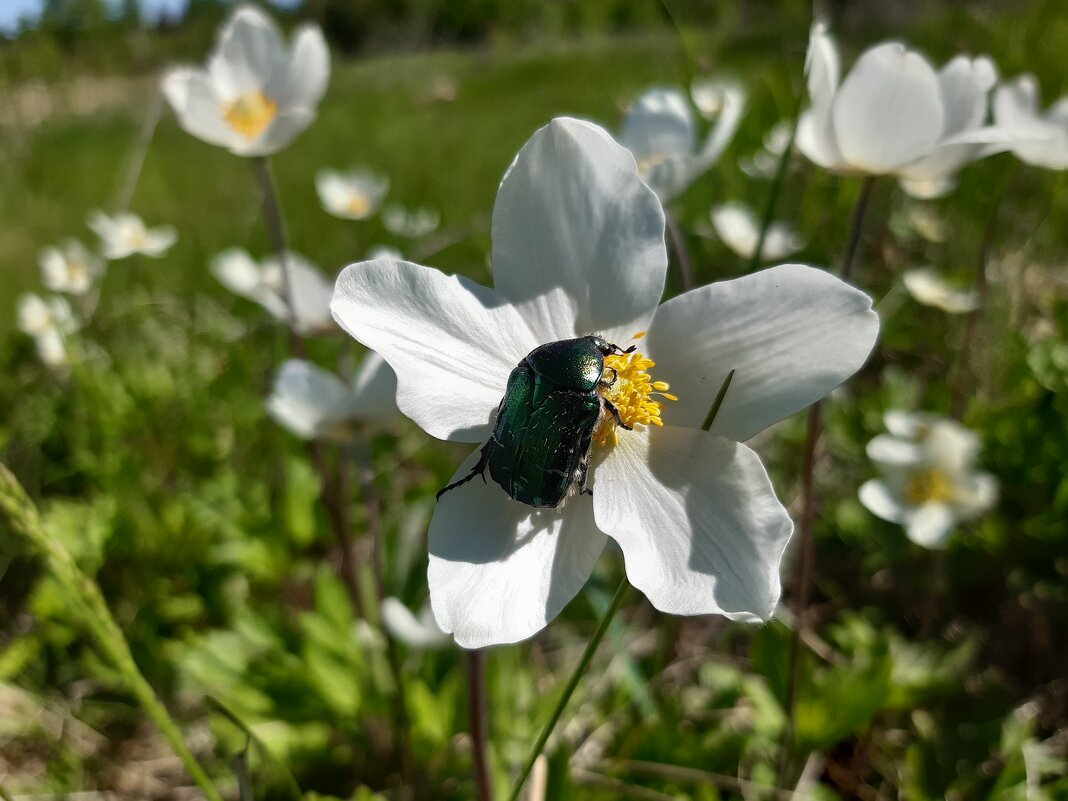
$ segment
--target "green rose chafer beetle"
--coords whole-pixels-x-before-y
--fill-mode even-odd
[[[603,414],[612,414],[619,426],[626,428],[616,408],[601,393],[615,381],[604,379],[606,356],[627,354],[635,350],[635,345],[625,350],[595,335],[543,344],[529,353],[510,373],[505,393],[498,407],[496,421],[490,438],[480,450],[480,458],[469,474],[439,491],[437,497],[479,476],[485,481],[485,471],[513,499],[534,507],[557,508],[573,490],[589,494],[586,488],[589,454],[593,434]]]

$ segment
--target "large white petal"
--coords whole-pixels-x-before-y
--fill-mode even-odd
[[[624,341],[639,330],[644,330],[662,294],[667,267],[664,214],[657,196],[639,179],[634,159],[601,128],[579,120],[558,118],[535,133],[518,154],[501,183],[493,213],[493,251],[494,285],[503,298],[516,305],[542,343],[596,332],[613,341]]]
[[[396,400],[397,388],[397,376],[386,360],[376,352],[370,350],[364,358],[353,380],[353,397],[352,404],[353,410],[358,417],[369,420],[386,421],[397,416],[398,412]]]
[[[796,146],[805,156],[818,165],[828,169],[840,169],[845,165],[835,136],[832,112],[834,97],[838,88],[840,67],[837,48],[824,23],[818,20],[811,27],[806,63],[807,83],[811,106],[800,118],[795,140]]]
[[[230,148],[235,154],[245,156],[266,156],[274,154],[287,146],[314,121],[315,111],[306,108],[298,107],[279,114],[264,130],[259,136],[250,140],[239,136]]]
[[[289,358],[279,369],[276,375],[272,393],[266,402],[267,411],[276,422],[296,435],[306,439],[316,438],[333,424],[351,415],[352,396],[348,387],[335,375],[305,360]]]
[[[740,442],[825,396],[862,366],[876,341],[879,323],[868,296],[824,271],[799,265],[783,265],[729,281],[703,286],[668,301],[659,308],[648,331],[648,355],[656,361],[653,378],[667,381],[680,400],[668,404],[663,416],[668,425],[701,426],[726,376],[733,368],[736,372],[711,431]]]
[[[297,106],[315,109],[325,92],[328,84],[330,67],[330,56],[328,47],[321,30],[317,25],[303,25],[296,32],[293,39],[292,52],[286,73],[284,87],[280,92],[279,103],[287,108]]]
[[[476,479],[441,496],[430,524],[428,578],[434,614],[441,629],[454,635],[457,644],[469,649],[526,640],[546,626],[587,582],[607,540],[593,522],[593,506],[587,497],[572,498],[562,509],[537,509],[512,500],[495,482]],[[478,459],[477,451],[468,458],[452,478],[456,480],[467,474]]]
[[[380,259],[348,266],[338,278],[331,307],[336,321],[350,334],[388,360],[398,376],[397,402],[400,410],[435,438],[477,443],[489,437],[489,422],[503,395],[509,373],[523,357],[539,344],[514,308],[494,291],[458,276],[449,277],[433,269],[393,259]]]
[[[889,173],[928,154],[941,138],[945,119],[937,76],[929,63],[919,55],[898,43],[888,43],[871,48],[860,57],[838,91],[833,104],[833,117],[838,146],[844,158],[853,168],[875,175]]]
[[[671,88],[649,90],[638,98],[628,109],[619,140],[639,161],[646,158],[656,159],[673,155],[692,155],[696,148],[696,126],[690,106],[683,92]]]
[[[188,133],[210,144],[231,147],[240,141],[240,135],[225,122],[222,116],[222,106],[209,76],[204,70],[193,68],[177,68],[169,71],[163,78],[162,89],[177,117],[180,125]]]
[[[389,597],[382,600],[380,611],[383,625],[394,638],[413,649],[425,649],[442,647],[450,642],[451,638],[438,627],[431,611],[426,607],[421,611],[418,618],[397,598]]]
[[[593,502],[597,525],[619,544],[624,554],[628,579],[661,611],[677,614],[722,614],[734,620],[768,620],[780,597],[779,563],[794,526],[788,513],[779,501],[758,456],[746,446],[698,430],[669,426],[627,432],[594,468]]]
[[[903,521],[908,539],[914,543],[921,546],[934,549],[943,547],[956,522],[952,510],[946,505],[942,503],[928,503],[906,513]]]
[[[208,62],[208,70],[216,90],[222,99],[231,100],[245,93],[279,86],[288,66],[288,54],[280,33],[272,18],[257,6],[243,5],[234,12],[221,32],[216,46]]]
[[[904,520],[906,511],[897,498],[886,483],[877,479],[873,479],[862,484],[858,491],[859,500],[872,514],[884,520],[894,523],[900,523]]]
[[[956,56],[937,73],[945,114],[943,135],[947,136],[981,126],[985,120],[988,109],[988,94],[997,82],[997,70],[993,62],[987,57],[970,58],[966,56]]]

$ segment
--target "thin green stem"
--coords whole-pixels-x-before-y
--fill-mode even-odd
[[[286,763],[280,758],[258,737],[250,726],[218,699],[212,696],[207,696],[205,700],[207,704],[228,720],[245,734],[249,742],[257,746],[265,756],[281,770],[291,795],[297,801],[301,801],[303,796],[297,781]]]
[[[709,431],[715,419],[718,415],[728,389],[736,371],[735,369],[731,369],[724,380],[719,390],[711,408],[702,426],[702,430]]]
[[[549,720],[542,730],[530,753],[519,778],[513,788],[508,801],[517,801],[524,785],[538,757],[542,752],[570,699],[590,664],[599,644],[607,631],[629,588],[628,580],[624,577],[616,591],[608,608],[602,616],[595,631],[587,645],[578,664],[569,679],[557,703]]]
[[[685,241],[685,236],[672,213],[665,210],[666,229],[670,237],[678,265],[682,288],[684,292],[694,289],[695,281],[692,263]]]
[[[798,90],[793,111],[789,140],[779,160],[763,215],[760,231],[756,245],[748,265],[748,272],[756,270],[760,263],[766,237],[774,218],[779,196],[781,192],[792,156],[801,107],[805,92]]]
[[[4,464],[0,464],[0,509],[7,518],[12,529],[26,538],[45,559],[49,569],[59,582],[73,591],[83,608],[85,621],[100,648],[123,677],[131,692],[170,744],[190,775],[209,801],[222,801],[221,795],[185,742],[180,730],[139,670],[121,630],[112,616],[98,585],[80,569],[67,549],[44,530],[36,508],[15,477]]]

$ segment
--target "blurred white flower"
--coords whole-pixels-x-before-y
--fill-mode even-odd
[[[739,167],[752,178],[770,179],[774,177],[783,154],[790,143],[792,124],[788,121],[781,121],[771,128],[765,135],[763,139],[763,147],[750,157],[739,159]]]
[[[398,375],[397,407],[434,437],[480,445],[453,475],[453,483],[470,476],[495,428],[494,416],[508,387],[525,381],[522,367],[535,349],[595,333],[632,351],[607,354],[595,380],[614,373],[603,397],[620,415],[601,415],[587,442],[561,438],[553,466],[585,446],[592,496],[576,494],[564,503],[554,503],[517,476],[510,492],[494,472],[440,495],[430,525],[428,582],[436,621],[466,649],[526,639],[548,624],[583,587],[610,538],[622,548],[628,578],[658,609],[675,614],[719,614],[741,621],[767,620],[780,596],[779,562],[793,527],[757,455],[741,442],[824,396],[859,368],[874,345],[879,323],[867,296],[823,271],[790,264],[686,292],[662,304],[667,264],[663,204],[639,176],[634,158],[597,125],[562,117],[536,132],[518,154],[499,186],[492,221],[493,288],[412,263],[385,259],[351,265],[338,278],[332,310],[344,329],[388,360]],[[701,427],[724,379],[733,368],[737,373],[709,431]],[[558,416],[533,408],[529,411],[556,433]],[[591,413],[587,400],[563,400],[575,414]],[[570,482],[574,473],[551,470]]]
[[[90,213],[87,219],[87,225],[101,240],[103,256],[109,260],[118,260],[137,254],[159,259],[177,242],[177,232],[173,226],[161,226],[153,228],[147,228],[141,218],[133,213],[123,212],[110,216],[101,211],[97,210]]]
[[[975,519],[989,510],[997,502],[998,482],[991,474],[976,471],[975,464],[980,445],[977,435],[954,420],[931,415],[892,411],[887,413],[885,422],[889,433],[876,436],[867,446],[868,455],[882,476],[864,483],[858,492],[861,503],[877,517],[903,526],[909,539],[916,544],[930,548],[942,547],[957,523]]]
[[[1020,160],[1032,165],[1057,170],[1068,169],[1068,96],[1064,96],[1044,112],[1040,112],[1040,91],[1036,78],[1030,74],[1025,74],[997,88],[993,104],[995,121],[1001,127],[1023,138],[1033,139],[1013,145],[1013,152]]]
[[[653,89],[640,96],[628,109],[618,141],[631,152],[637,162],[640,176],[665,203],[681,193],[716,162],[735,134],[745,108],[745,91],[735,84],[718,83],[711,94],[716,96],[720,110],[716,121],[703,144],[699,145],[696,121],[685,93],[676,89]],[[707,92],[701,92],[703,103],[708,106]]]
[[[801,115],[796,140],[798,149],[817,165],[836,172],[871,175],[893,175],[901,179],[904,190],[917,197],[934,197],[948,193],[956,185],[956,173],[970,162],[1008,146],[1012,138],[998,128],[986,125],[989,92],[998,79],[995,66],[989,58],[957,56],[938,72],[919,54],[896,42],[881,43],[863,52],[844,81],[839,84],[839,53],[824,23],[817,21],[812,25],[806,68],[811,107]]]
[[[380,258],[390,258],[400,260],[405,259],[402,253],[398,248],[388,245],[374,245],[367,251],[366,260],[372,260]]]
[[[291,49],[286,45],[276,24],[265,12],[254,6],[244,5],[235,10],[221,31],[204,67],[174,67],[163,78],[162,89],[184,130],[206,142],[225,147],[240,156],[266,156],[284,148],[314,121],[318,104],[326,90],[330,63],[329,51],[320,29],[315,25],[302,25],[296,31]]]
[[[316,188],[321,202],[326,211],[335,216],[347,219],[360,220],[366,219],[377,211],[389,189],[390,183],[388,177],[375,175],[372,171],[362,169],[345,172],[329,169],[325,169],[318,172],[315,179]]]
[[[336,330],[329,308],[334,285],[320,270],[303,257],[291,251],[287,253],[288,285],[279,258],[272,256],[258,262],[244,250],[234,248],[221,252],[213,258],[210,269],[217,280],[234,293],[258,303],[277,319],[288,323],[300,334],[322,333]],[[287,290],[293,294],[291,300],[287,301]]]
[[[304,360],[292,359],[285,361],[276,373],[272,393],[266,401],[267,411],[277,423],[301,438],[346,442],[351,440],[359,423],[387,422],[398,415],[396,404],[396,376],[388,364],[376,353],[368,352],[350,385],[334,374]]]
[[[948,282],[932,268],[918,268],[906,272],[903,277],[904,286],[911,296],[919,303],[936,308],[948,313],[957,314],[972,312],[979,307],[979,297],[976,291],[959,289]]]
[[[387,230],[396,235],[414,239],[428,235],[437,229],[440,223],[440,214],[436,209],[422,208],[410,211],[397,204],[391,204],[382,211],[382,221]]]
[[[430,603],[424,604],[417,617],[398,599],[391,596],[382,600],[381,611],[382,621],[385,628],[396,640],[413,649],[431,649],[444,647],[452,643],[452,637],[441,630],[436,621]]]
[[[103,261],[78,240],[70,239],[58,246],[43,249],[39,255],[39,263],[43,285],[51,291],[79,295],[85,294],[92,286],[94,279],[104,271]]]
[[[60,367],[66,365],[69,361],[65,338],[79,329],[80,325],[68,301],[60,296],[52,296],[46,299],[32,293],[26,293],[19,298],[17,309],[17,325],[22,332],[34,338],[38,355],[42,362],[50,367]]]
[[[712,209],[710,215],[716,234],[725,245],[738,255],[747,259],[752,258],[758,243],[761,224],[751,209],[740,202],[723,203]],[[774,222],[769,226],[762,249],[760,261],[777,261],[800,250],[805,244],[803,239],[790,224],[783,222]]]

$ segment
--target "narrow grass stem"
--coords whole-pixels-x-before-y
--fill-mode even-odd
[[[665,210],[666,227],[672,243],[672,247],[675,254],[678,265],[681,284],[684,292],[694,288],[695,282],[692,264],[684,235],[672,213]]]
[[[261,156],[253,159],[254,167],[260,187],[263,202],[264,216],[272,246],[279,261],[282,274],[283,299],[292,312],[293,286],[288,254],[287,236],[276,183],[270,164],[266,157]],[[308,354],[304,339],[290,326],[290,344],[293,355],[303,358]]]
[[[486,722],[485,653],[480,650],[475,650],[468,653],[468,691],[470,724],[476,788],[478,801],[493,801],[493,790],[488,761],[488,743]]]
[[[100,648],[122,676],[132,694],[169,743],[193,780],[201,789],[208,801],[222,801],[222,797],[186,743],[179,728],[137,667],[125,637],[112,616],[98,585],[80,569],[67,549],[44,530],[36,508],[8,467],[0,464],[0,508],[13,530],[25,537],[44,558],[50,571],[61,584],[73,592],[83,609],[85,621]]]
[[[228,720],[245,734],[249,742],[257,746],[267,759],[278,767],[284,778],[288,790],[294,801],[301,801],[303,796],[299,784],[285,761],[276,755],[248,724],[218,699],[212,696],[207,696],[205,700],[207,704]]]
[[[145,160],[162,114],[164,97],[160,91],[153,91],[151,100],[144,117],[131,155],[129,159],[122,183],[115,202],[115,208],[119,213],[128,211],[138,184]]]
[[[735,374],[736,370],[732,369],[727,375],[721,386],[706,418],[702,426],[702,430],[709,431],[713,423],[719,412],[730,384]]]
[[[606,611],[602,616],[575,669],[572,673],[548,721],[542,730],[529,755],[520,775],[513,788],[508,801],[517,801],[524,785],[538,757],[543,751],[546,744],[570,699],[590,664],[600,642],[607,631],[629,588],[628,580],[624,577],[621,581]]]
[[[780,193],[785,182],[785,177],[792,157],[801,106],[805,93],[799,90],[796,96],[788,142],[783,152],[780,156],[770,190],[769,196],[764,211],[757,243],[749,262],[747,272],[754,272],[762,261],[761,257],[769,229],[773,222]]]
[[[809,606],[816,561],[814,535],[817,499],[815,489],[815,468],[818,445],[822,430],[822,402],[817,402],[810,407],[804,450],[802,474],[802,508],[799,524],[799,555],[795,576],[794,626],[791,635],[786,693],[786,722],[780,747],[778,770],[778,786],[784,785],[793,745],[795,703],[800,670],[801,633],[807,624],[806,614]],[[864,223],[870,204],[875,178],[867,175],[863,180],[853,211],[849,236],[840,271],[843,280],[847,280],[853,273]]]

